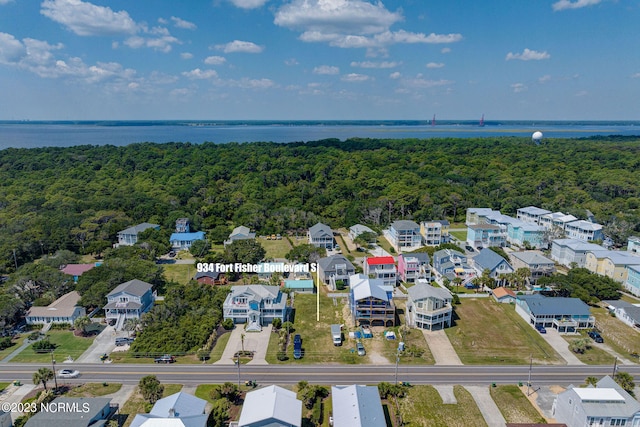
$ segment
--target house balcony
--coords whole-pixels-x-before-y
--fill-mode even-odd
[[[421,309],[417,309],[414,305],[413,309],[415,310],[416,319],[421,318],[424,316],[427,318],[432,318],[444,314],[449,314],[453,311],[450,305],[447,305],[439,309],[431,310]]]

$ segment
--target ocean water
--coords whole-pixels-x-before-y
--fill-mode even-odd
[[[188,142],[195,143],[212,142],[217,143],[266,141],[280,143],[304,141],[313,141],[331,138],[343,140],[354,137],[385,139],[416,138],[420,139],[437,138],[465,138],[510,136],[529,137],[536,131],[541,131],[545,138],[573,138],[615,135],[640,135],[640,122],[594,122],[514,121],[487,121],[484,126],[479,126],[478,122],[464,121],[442,121],[433,125],[428,121],[391,121],[224,121],[97,121],[75,122],[20,122],[0,121],[0,149],[13,148],[64,147],[82,145],[109,145],[120,146],[142,142]]]

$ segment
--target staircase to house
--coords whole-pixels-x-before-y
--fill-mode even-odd
[[[125,322],[125,315],[123,314],[119,314],[115,325],[115,330],[117,331],[122,330],[124,322]]]

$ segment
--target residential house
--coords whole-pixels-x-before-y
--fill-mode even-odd
[[[386,427],[387,425],[379,393],[377,386],[353,385],[348,386],[332,386],[331,392],[333,412],[333,427]]]
[[[551,252],[551,259],[564,266],[571,267],[574,262],[577,267],[584,267],[586,262],[586,254],[591,251],[605,250],[602,246],[593,243],[589,243],[582,240],[574,239],[557,239],[552,241]]]
[[[467,225],[467,244],[475,248],[496,247],[502,247],[506,246],[507,236],[507,227],[491,224],[476,224],[476,225]]]
[[[152,285],[146,282],[136,279],[120,284],[107,295],[108,304],[104,306],[106,320],[114,319],[116,323],[115,326],[116,330],[121,330],[125,320],[131,318],[140,319],[141,315],[151,309],[154,303],[156,296],[152,289]]]
[[[521,268],[527,268],[530,272],[529,283],[534,285],[540,277],[549,276],[555,273],[556,269],[554,261],[546,257],[539,251],[523,251],[521,252],[511,252],[509,255],[512,267],[515,271]]]
[[[546,328],[552,327],[560,333],[573,333],[580,329],[594,328],[595,318],[591,314],[588,305],[578,298],[552,297],[545,297],[539,294],[532,295],[518,295],[516,301],[516,312],[526,321],[533,326],[542,326]]]
[[[528,223],[519,220],[515,220],[509,224],[507,228],[507,242],[514,246],[535,248],[540,249],[549,247],[546,238],[547,234],[547,230],[543,227],[539,225]]]
[[[495,211],[489,208],[468,208],[466,212],[466,226],[485,223],[484,217],[491,213]]]
[[[627,251],[633,254],[640,255],[640,237],[635,236],[631,236],[628,238],[627,247]]]
[[[548,230],[555,230],[559,234],[563,234],[566,228],[566,226],[568,223],[578,220],[575,216],[567,214],[560,212],[546,214],[541,216],[539,224],[546,228]]]
[[[476,274],[475,270],[468,264],[466,255],[457,251],[450,249],[444,249],[434,253],[433,258],[433,267],[438,276],[452,280],[459,277],[466,281],[470,280],[477,275]]]
[[[355,241],[358,236],[364,233],[369,233],[378,234],[368,227],[360,224],[352,225],[349,229],[349,236],[353,242],[354,241]]]
[[[26,423],[24,427],[102,427],[107,425],[108,420],[110,420],[118,410],[118,404],[111,404],[111,398],[94,398],[78,397],[74,398],[64,397],[58,397],[50,403],[52,410],[41,410],[33,415]],[[75,410],[60,410],[57,408],[78,408]]]
[[[492,250],[488,248],[483,248],[472,260],[473,266],[478,276],[481,276],[485,270],[489,270],[489,277],[495,279],[497,283],[504,284],[500,275],[512,273],[515,271],[508,261]]]
[[[87,263],[85,264],[67,264],[60,268],[61,272],[65,274],[69,275],[73,277],[74,283],[77,283],[79,277],[84,273],[101,264],[99,263]]]
[[[627,267],[627,279],[623,285],[626,290],[636,296],[640,296],[640,266],[636,265],[632,265]]]
[[[403,250],[411,250],[416,249],[422,246],[422,237],[420,233],[420,226],[413,221],[407,220],[397,220],[392,223],[389,229],[388,236],[389,243],[399,252]]]
[[[228,240],[224,241],[224,247],[236,241],[243,240],[248,240],[255,239],[257,233],[252,233],[248,227],[243,226],[239,226],[234,228],[230,234]]]
[[[526,223],[540,225],[540,220],[543,215],[551,214],[551,211],[533,206],[528,206],[528,207],[517,209],[516,214],[516,218]]]
[[[407,326],[422,329],[433,330],[440,329],[451,326],[452,312],[452,295],[447,289],[439,287],[434,287],[427,284],[420,284],[408,288],[408,300],[406,305],[407,309],[405,314]]]
[[[630,326],[637,329],[640,328],[640,306],[621,300],[605,300],[601,302],[604,303],[611,313],[615,314],[616,318]]]
[[[318,271],[319,281],[329,286],[329,289],[336,290],[336,286],[335,282],[342,279],[344,286],[349,286],[349,277],[355,273],[355,268],[351,262],[347,258],[340,254],[318,259]]]
[[[314,293],[315,287],[312,279],[288,279],[284,281],[284,288],[292,291],[298,293]]]
[[[552,415],[559,422],[563,422],[569,427],[602,427],[617,426],[640,427],[640,403],[615,382],[611,377],[606,376],[597,382],[595,387],[591,386],[585,388],[572,386],[557,395],[552,407]]]
[[[583,220],[578,220],[567,223],[565,227],[565,230],[567,237],[590,242],[595,241],[601,241],[604,239],[603,226],[599,224]]]
[[[148,223],[145,222],[128,228],[117,233],[118,242],[117,242],[116,246],[132,246],[136,244],[138,240],[138,234],[150,228],[159,230],[161,225]]]
[[[593,273],[610,278],[620,283],[624,283],[627,281],[628,267],[634,265],[640,266],[640,257],[630,254],[625,251],[595,250],[586,253],[585,267]]]
[[[431,278],[431,272],[429,255],[426,253],[411,253],[409,254],[400,254],[398,257],[398,275],[401,282],[410,283],[414,283],[421,281],[428,283]]]
[[[185,250],[189,250],[194,241],[201,240],[205,240],[205,233],[201,231],[197,232],[190,232],[190,221],[186,218],[179,218],[176,222],[176,231],[170,235],[170,242],[172,250],[176,251]]]
[[[214,271],[216,272],[212,272],[209,271],[205,272],[197,272],[195,278],[198,283],[212,285],[226,285],[227,281],[225,273]]]
[[[393,286],[385,285],[382,279],[372,279],[363,274],[358,274],[350,277],[350,306],[353,317],[356,324],[373,326],[380,325],[385,327],[390,326],[395,326],[395,306],[392,299],[393,295]]]
[[[329,226],[321,223],[317,223],[308,230],[308,237],[309,243],[317,247],[322,247],[328,250],[333,249],[335,244],[332,230]]]
[[[255,330],[259,331],[263,325],[267,325],[272,323],[273,319],[278,318],[283,322],[287,319],[287,295],[281,292],[279,286],[255,285],[232,286],[223,304],[223,313],[224,319],[232,319],[234,323],[247,323],[247,331]]]
[[[424,244],[428,246],[436,246],[450,241],[450,232],[449,234],[450,224],[448,220],[437,220],[435,221],[424,221],[420,223],[420,232],[422,236]]]
[[[65,294],[50,304],[46,307],[32,306],[28,311],[25,317],[26,324],[67,323],[73,325],[74,321],[79,317],[85,316],[86,312],[84,307],[77,305],[81,297],[77,291],[72,291]]]
[[[258,278],[264,281],[268,281],[275,275],[282,276],[282,272],[286,271],[285,270],[285,262],[262,262],[257,265],[257,270]]]
[[[229,427],[300,427],[302,423],[302,401],[297,399],[296,393],[281,387],[275,385],[271,385],[263,388],[247,392],[238,422],[232,422]]]
[[[515,303],[517,297],[515,293],[511,290],[507,288],[503,287],[498,287],[492,290],[492,296],[494,300],[500,303]]]
[[[364,273],[370,277],[380,279],[382,280],[384,285],[396,286],[397,282],[397,271],[394,258],[391,256],[385,256],[381,257],[372,257],[366,258],[364,265]]]
[[[184,392],[178,392],[157,401],[148,414],[137,414],[131,423],[129,427],[182,427],[186,426],[191,427],[207,427],[208,414],[206,410],[207,401]]]

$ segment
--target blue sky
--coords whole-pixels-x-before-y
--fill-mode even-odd
[[[568,120],[640,120],[640,3],[636,0],[499,0],[493,1],[443,0],[217,0],[180,2],[173,0],[34,0],[0,0],[0,120],[186,119],[203,120],[243,119],[247,120],[404,119],[477,119],[484,113],[487,120],[529,119]]]

